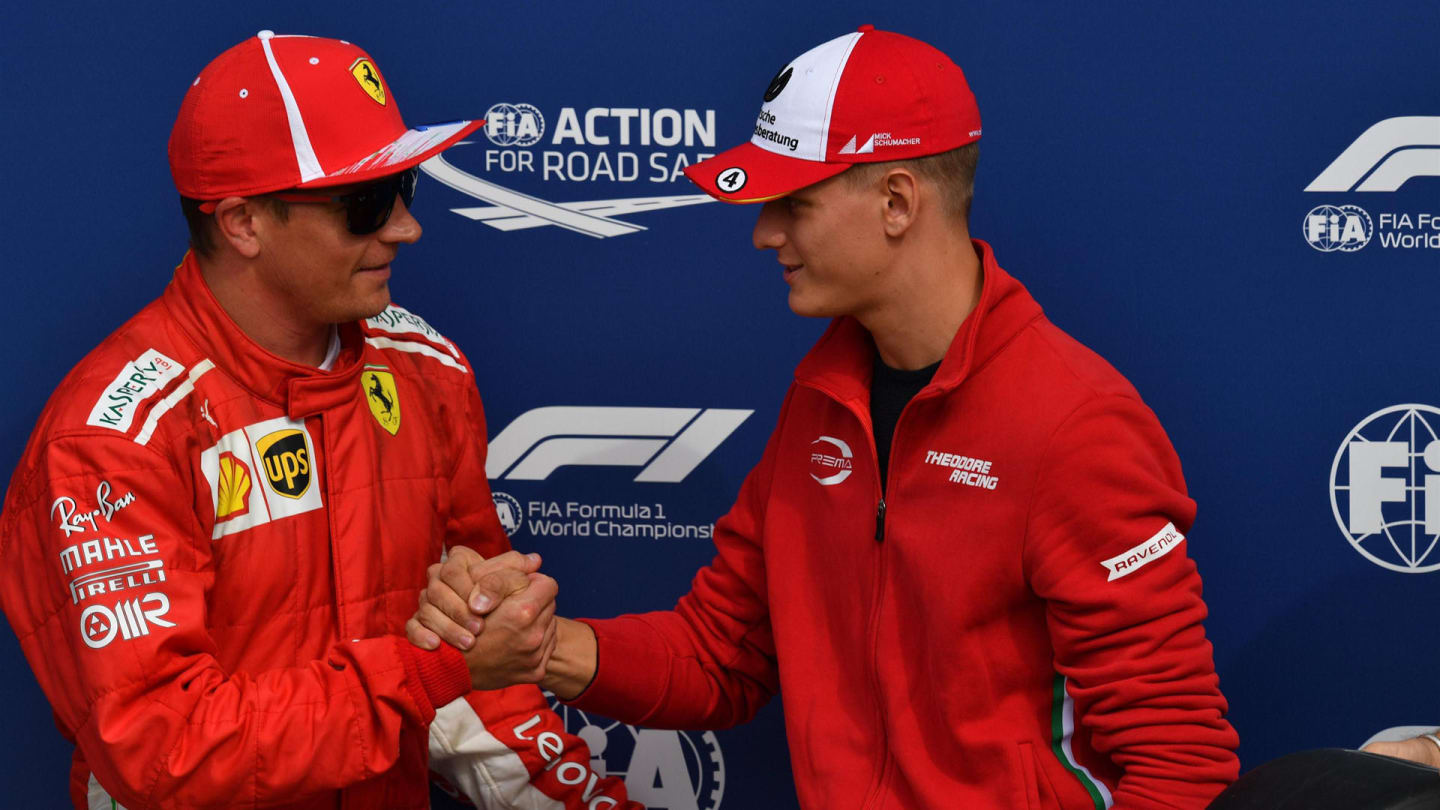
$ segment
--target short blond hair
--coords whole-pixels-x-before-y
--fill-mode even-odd
[[[903,167],[934,184],[939,188],[946,213],[967,223],[974,187],[974,180],[978,159],[979,143],[973,142],[955,149],[919,158],[873,163],[859,163],[841,174],[852,189],[859,188],[874,182],[887,171],[896,167]]]

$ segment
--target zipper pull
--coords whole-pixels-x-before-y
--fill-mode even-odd
[[[876,516],[875,540],[878,542],[884,542],[884,537],[886,506],[885,500],[883,498],[878,501]]]

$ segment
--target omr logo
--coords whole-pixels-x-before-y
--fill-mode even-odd
[[[633,480],[641,482],[679,483],[752,414],[753,410],[707,408],[549,406],[533,409],[516,418],[490,442],[486,468],[488,479],[545,480],[557,469],[567,466],[643,466]]]
[[[1424,573],[1440,570],[1440,553],[1434,553],[1440,536],[1440,436],[1436,427],[1440,409],[1426,405],[1404,403],[1372,413],[1353,429],[1341,445],[1332,465],[1330,481],[1332,510],[1342,533],[1362,556],[1383,568],[1404,573]]]
[[[1423,176],[1440,176],[1440,116],[1406,116],[1385,119],[1369,127],[1304,189],[1308,192],[1393,192],[1411,178]]]

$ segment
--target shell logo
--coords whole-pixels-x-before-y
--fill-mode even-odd
[[[216,517],[217,522],[240,516],[249,511],[249,494],[252,486],[250,470],[247,465],[232,453],[227,452],[220,455],[217,494]]]

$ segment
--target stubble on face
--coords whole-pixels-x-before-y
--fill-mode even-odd
[[[332,205],[290,205],[288,221],[272,223],[271,239],[262,254],[267,257],[263,271],[267,286],[276,293],[278,312],[299,327],[325,326],[373,317],[390,305],[390,262],[396,254],[395,246],[381,243],[371,235],[359,236],[349,233],[344,221],[344,213]]]

